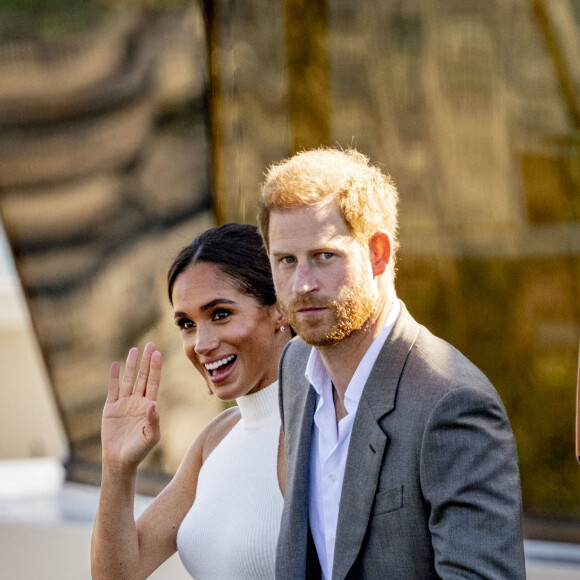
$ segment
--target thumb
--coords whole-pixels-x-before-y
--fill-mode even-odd
[[[152,402],[152,404],[148,406],[146,413],[146,423],[143,430],[143,433],[145,437],[152,445],[156,445],[160,439],[160,435],[159,416],[157,410],[157,406],[156,402]]]
[[[150,405],[147,407],[146,416],[147,422],[151,423],[155,423],[159,421],[159,416],[157,410],[157,405],[156,401],[152,401]]]

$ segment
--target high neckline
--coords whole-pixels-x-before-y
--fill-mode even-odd
[[[252,427],[260,425],[273,417],[279,418],[278,401],[278,381],[275,382],[255,393],[238,398],[236,401],[241,413],[244,427]]]

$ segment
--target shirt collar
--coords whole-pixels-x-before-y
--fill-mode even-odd
[[[379,332],[367,350],[360,362],[347,388],[345,395],[345,404],[347,411],[351,411],[350,406],[356,407],[358,403],[367,380],[379,354],[395,323],[400,312],[401,307],[399,301],[395,300],[391,309]],[[316,392],[320,396],[325,385],[330,379],[320,355],[316,348],[312,347],[305,371],[305,376]]]

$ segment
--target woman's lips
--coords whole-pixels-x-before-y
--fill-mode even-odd
[[[216,368],[210,369],[206,368],[206,371],[209,376],[210,380],[215,383],[218,383],[223,381],[232,373],[237,361],[237,357],[235,354],[232,359]]]

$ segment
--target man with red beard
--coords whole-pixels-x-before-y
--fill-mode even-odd
[[[480,578],[517,580],[525,577],[519,477],[515,444],[505,409],[492,385],[478,369],[449,344],[436,337],[413,319],[396,295],[394,281],[397,240],[397,192],[391,180],[354,150],[321,149],[303,152],[269,168],[262,188],[259,218],[261,231],[269,254],[280,308],[299,337],[288,345],[280,361],[280,398],[288,463],[286,494],[277,552],[276,579],[281,580],[301,578],[424,580],[440,578]]]

